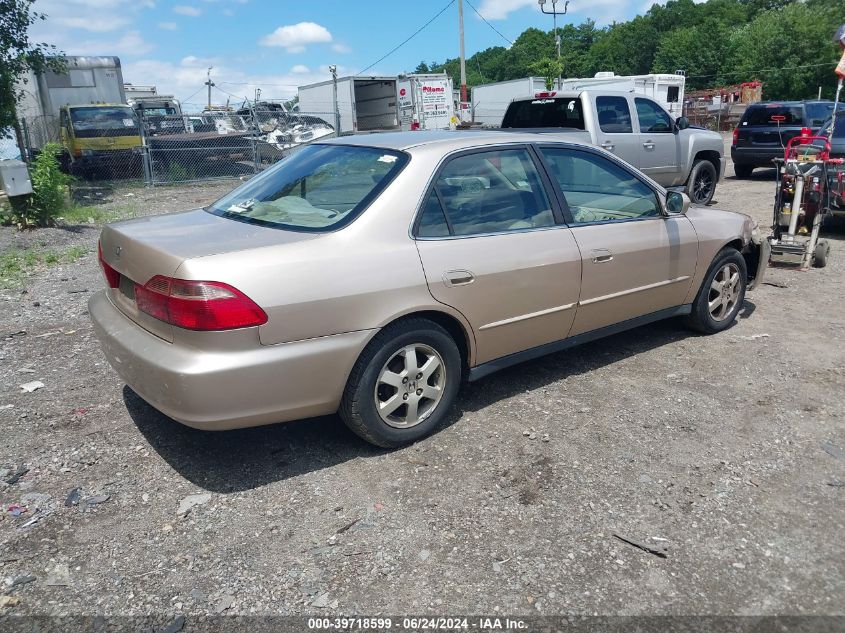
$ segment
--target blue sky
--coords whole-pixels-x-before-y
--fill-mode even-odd
[[[222,91],[213,91],[213,101],[224,104],[230,92],[232,102],[254,95],[255,88],[262,89],[262,98],[290,98],[298,85],[329,79],[328,66],[336,63],[341,75],[358,73],[390,51],[447,5],[448,0],[411,3],[383,0],[36,0],[35,8],[49,16],[32,31],[37,39],[53,43],[68,54],[117,55],[122,60],[124,80],[136,84],[156,84],[160,93],[170,93],[189,103],[203,104],[206,67],[213,66],[212,77]],[[552,17],[540,13],[536,0],[464,0],[466,55],[493,45],[508,44],[473,12],[469,1],[507,38],[513,39],[528,26],[551,29]],[[402,48],[373,67],[366,74],[395,74],[413,69],[419,61],[441,60],[458,55],[457,1],[436,20]],[[629,18],[647,9],[651,1],[624,2],[617,0],[573,0],[561,22],[580,22],[589,17],[601,24]]]

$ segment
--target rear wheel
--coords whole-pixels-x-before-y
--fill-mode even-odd
[[[746,179],[750,177],[754,169],[754,167],[750,165],[744,165],[734,164],[734,171],[737,178]]]
[[[387,327],[374,338],[361,355],[351,373],[341,403],[339,414],[350,429],[368,442],[386,448],[392,448],[413,442],[429,434],[445,417],[457,393],[461,381],[462,367],[460,352],[448,332],[436,323],[423,318],[411,318]]]
[[[704,205],[709,203],[714,196],[718,177],[715,166],[708,160],[698,160],[694,164],[689,177],[687,189],[691,202]]]
[[[747,270],[745,260],[739,252],[732,248],[725,248],[716,256],[707,273],[692,307],[692,311],[687,320],[688,324],[697,331],[708,334],[716,333],[724,330],[732,325],[743,303],[747,282]]]

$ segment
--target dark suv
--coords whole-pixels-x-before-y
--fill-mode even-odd
[[[790,139],[800,134],[805,127],[815,134],[832,113],[834,105],[833,101],[822,101],[765,102],[749,105],[733,133],[731,155],[736,176],[740,178],[748,178],[755,167],[772,167],[771,159],[783,156],[786,145]],[[844,105],[840,104],[838,111],[842,111]]]

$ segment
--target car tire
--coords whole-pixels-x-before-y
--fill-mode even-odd
[[[734,164],[734,171],[736,177],[742,179],[746,179],[750,178],[755,166],[749,165]]]
[[[813,261],[813,267],[820,268],[826,267],[830,248],[829,242],[826,240],[819,240],[814,250]]]
[[[695,162],[690,173],[687,186],[687,193],[692,203],[696,204],[705,205],[710,203],[715,193],[718,176],[716,169],[710,161],[702,159]]]
[[[747,269],[745,260],[739,252],[732,248],[725,248],[719,252],[709,268],[692,306],[692,312],[687,318],[687,324],[692,328],[704,334],[713,334],[723,331],[733,324],[743,304],[747,283]]]
[[[421,318],[409,318],[383,328],[366,347],[357,361],[347,382],[338,413],[349,428],[366,441],[383,448],[394,448],[414,442],[431,433],[443,420],[451,407],[460,386],[463,370],[461,355],[454,340],[444,328],[430,320]],[[428,376],[421,376],[430,361]],[[413,359],[408,355],[413,350]]]

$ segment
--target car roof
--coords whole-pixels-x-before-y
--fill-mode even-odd
[[[571,139],[555,139],[529,132],[507,132],[478,130],[468,131],[436,130],[438,131],[417,131],[359,134],[329,139],[321,139],[315,143],[323,144],[344,145],[381,148],[402,151],[422,147],[452,151],[496,144],[531,143],[564,143],[576,145],[592,146],[588,143],[580,141],[576,138]]]

